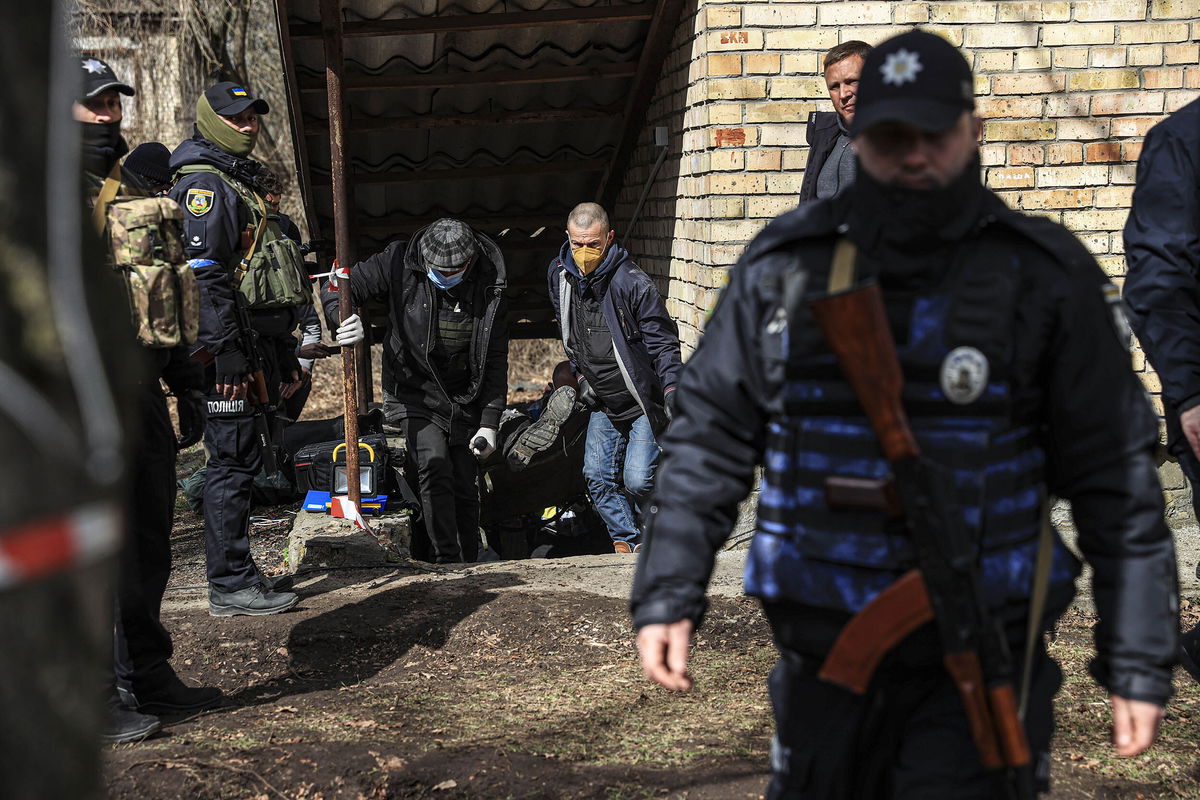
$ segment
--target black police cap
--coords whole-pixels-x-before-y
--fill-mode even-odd
[[[940,36],[915,29],[884,41],[869,53],[862,67],[851,134],[856,136],[869,127],[880,122],[902,122],[933,133],[951,128],[963,113],[975,109],[973,78],[970,66],[960,51]]]
[[[253,96],[247,89],[236,83],[226,81],[218,83],[206,90],[204,94],[213,110],[218,114],[224,116],[234,116],[252,106],[258,114],[268,114],[269,106],[265,100]]]
[[[129,85],[118,80],[112,69],[103,59],[87,56],[80,56],[80,66],[82,77],[82,99],[90,99],[111,88],[127,96],[135,96],[135,90]]]

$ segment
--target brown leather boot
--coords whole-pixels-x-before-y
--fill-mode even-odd
[[[634,552],[634,550],[628,542],[624,541],[615,541],[613,545],[614,547],[614,552],[618,554],[630,554]]]

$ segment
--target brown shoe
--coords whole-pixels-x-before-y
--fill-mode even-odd
[[[637,543],[633,548],[633,553],[640,553],[642,550],[642,543]]]
[[[624,541],[614,541],[614,552],[618,554],[630,554],[634,552],[634,550],[628,542]]]

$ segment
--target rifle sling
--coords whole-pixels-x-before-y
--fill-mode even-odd
[[[1053,558],[1054,531],[1050,521],[1050,498],[1043,496],[1043,512],[1030,601],[1025,649],[1023,654],[1022,677],[1018,707],[1018,716],[1024,722],[1030,692],[1035,644],[1041,634],[1042,618],[1045,610]]]
[[[107,223],[107,207],[117,196],[121,183],[121,167],[118,160],[113,166],[103,183],[92,210],[92,219],[95,230],[98,236],[103,236]]]

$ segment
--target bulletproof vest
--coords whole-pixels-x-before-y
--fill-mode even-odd
[[[903,402],[922,453],[951,470],[964,530],[978,559],[985,598],[993,608],[1029,597],[1041,523],[1045,454],[1035,428],[1012,421],[1012,365],[1020,265],[995,254],[998,248],[975,248],[970,258],[960,259],[937,285],[912,291],[884,290],[885,304],[905,379]],[[856,613],[917,561],[903,518],[870,509],[831,509],[823,493],[826,477],[884,479],[891,473],[874,432],[810,313],[807,292],[783,289],[780,309],[763,327],[764,370],[779,377],[775,416],[769,422],[758,512],[758,527],[747,563],[746,593]],[[1057,540],[1051,582],[1072,581],[1079,565]],[[825,287],[820,267],[808,273],[810,287]]]
[[[177,202],[165,197],[146,197],[133,194],[120,182],[120,167],[116,166],[93,198],[93,221],[98,233],[107,238],[109,263],[124,279],[133,324],[139,343],[152,348],[169,348],[193,343],[197,338],[199,323],[199,291],[194,275],[188,265],[182,242],[182,212]]]
[[[207,164],[192,164],[178,169],[178,175],[205,172],[215,174],[236,192],[248,213],[250,231],[255,241],[242,257],[242,262],[235,270],[235,284],[250,309],[267,309],[309,304],[311,300],[311,283],[307,276],[298,244],[284,235],[280,227],[278,214],[267,209],[265,202],[252,188],[215,167]]]

